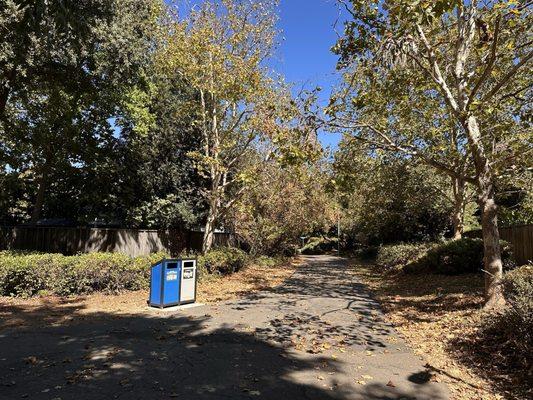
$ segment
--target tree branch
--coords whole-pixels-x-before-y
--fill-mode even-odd
[[[489,76],[493,68],[496,58],[496,52],[499,35],[499,29],[501,17],[499,15],[495,23],[493,42],[492,41],[491,52],[490,57],[486,66],[482,74],[476,83],[470,94],[468,98],[467,107],[471,104],[475,97],[479,89]]]
[[[493,95],[497,93],[499,89],[509,82],[510,79],[517,73],[519,69],[529,61],[533,56],[533,51],[531,51],[522,58],[520,62],[516,64],[487,94],[483,97],[482,102],[488,101]]]
[[[423,43],[428,53],[429,60],[431,64],[432,73],[431,75],[433,79],[440,89],[447,103],[455,114],[459,114],[459,107],[443,76],[439,66],[433,49],[419,24],[416,24],[416,28]]]
[[[425,162],[427,164],[434,167],[450,176],[460,179],[470,183],[475,184],[476,182],[475,178],[463,175],[462,173],[455,170],[453,166],[447,165],[441,161],[437,160],[418,151],[415,146],[408,145],[406,146],[402,146],[397,144],[387,135],[380,130],[373,126],[368,124],[355,124],[350,126],[336,125],[336,127],[340,128],[353,130],[362,129],[368,129],[380,136],[384,142],[377,141],[355,135],[350,135],[350,137],[370,144],[382,149],[387,150],[400,151],[407,155],[418,158]]]

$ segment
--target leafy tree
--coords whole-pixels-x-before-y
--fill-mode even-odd
[[[369,121],[369,114],[362,121],[352,120],[352,127],[356,132],[366,131],[377,146],[394,148],[413,158],[417,158],[438,169],[476,186],[481,216],[485,256],[486,286],[485,294],[487,307],[500,306],[504,300],[501,291],[502,264],[497,220],[496,185],[498,177],[515,169],[531,166],[531,147],[530,112],[531,78],[527,66],[533,56],[530,39],[531,13],[529,2],[507,1],[463,1],[353,0],[342,2],[352,17],[346,24],[344,37],[340,39],[335,49],[340,56],[339,67],[365,74],[370,83],[361,93],[360,103],[373,102],[372,95],[367,95],[373,84],[384,81],[376,87],[387,89],[380,96],[404,97],[402,108],[391,107],[391,113],[386,119],[381,112],[377,121]],[[435,101],[446,106],[445,118],[449,123],[449,129],[435,129],[434,115],[424,113],[419,117],[426,121],[426,128],[408,133],[406,124],[399,129],[395,120],[424,106],[422,99],[429,102]],[[467,163],[458,165],[452,163],[438,151],[438,142],[452,143],[452,132],[455,132],[458,149],[468,157]]]
[[[251,252],[258,254],[266,254],[281,253],[297,246],[301,236],[320,231],[327,231],[336,221],[335,203],[333,198],[326,190],[329,174],[321,163],[298,163],[282,167],[278,162],[268,162],[256,176],[256,184],[244,192],[234,209],[229,215],[237,236],[250,246]]]
[[[198,195],[198,189],[205,186],[205,181],[198,173],[193,161],[189,155],[201,148],[201,138],[199,128],[195,125],[196,109],[189,106],[194,103],[197,93],[186,84],[179,76],[171,77],[160,76],[154,69],[147,86],[136,88],[128,99],[124,114],[118,122],[121,126],[121,158],[117,167],[117,177],[121,183],[117,190],[117,197],[126,202],[125,214],[120,217],[132,226],[155,227],[197,226],[205,210],[205,203],[202,197]]]
[[[26,170],[35,183],[35,192],[31,222],[36,223],[40,218],[47,190],[54,182],[55,177],[75,169],[94,168],[97,156],[104,151],[112,149],[113,133],[110,118],[114,116],[124,90],[136,82],[140,71],[149,61],[156,21],[161,6],[160,2],[149,0],[93,0],[81,2],[60,1],[56,2],[3,0],[0,5],[1,36],[0,75],[0,135],[6,139],[3,152],[8,155],[10,168],[20,172]]]
[[[351,242],[375,245],[385,243],[421,240],[437,240],[443,237],[449,229],[452,204],[447,197],[449,185],[445,177],[435,174],[424,165],[383,151],[369,153],[362,143],[346,138],[340,144],[335,156],[334,166],[335,186],[339,204],[342,208],[341,229]]]
[[[263,62],[273,54],[277,38],[276,23],[276,0],[251,1],[221,0],[204,1],[198,9],[192,9],[186,18],[174,17],[169,24],[168,33],[163,40],[167,45],[160,55],[158,62],[164,72],[172,75],[179,74],[199,95],[191,108],[198,110],[196,125],[202,134],[202,150],[190,153],[200,172],[210,182],[203,192],[208,206],[203,247],[205,252],[211,248],[215,229],[225,215],[254,181],[253,174],[261,169],[260,164],[272,158],[273,152],[263,153],[265,157],[252,168],[243,169],[246,159],[255,153],[255,149],[263,142],[281,142],[288,131],[279,124],[279,119],[290,119],[294,108],[280,80],[269,73]]]

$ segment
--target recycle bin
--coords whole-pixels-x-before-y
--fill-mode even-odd
[[[196,302],[196,288],[197,284],[196,259],[164,259],[151,266],[150,289],[148,304],[153,307],[161,308],[192,303]]]

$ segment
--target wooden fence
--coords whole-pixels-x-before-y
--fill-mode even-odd
[[[499,228],[500,238],[510,243],[513,247],[514,258],[518,265],[526,264],[530,261],[533,261],[533,225],[525,225]],[[480,238],[482,237],[480,229],[475,231],[470,231],[465,233],[465,236],[470,237],[476,237]]]
[[[203,232],[185,231],[172,229],[168,230],[111,229],[91,228],[45,227],[19,227],[0,227],[0,250],[26,250],[65,254],[70,255],[78,253],[105,252],[123,253],[132,256],[147,255],[156,252],[166,252],[174,257],[184,250],[193,251],[200,251],[202,247]],[[214,246],[223,246],[232,244],[232,235],[225,233],[215,233]]]

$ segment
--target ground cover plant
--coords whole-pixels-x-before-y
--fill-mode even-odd
[[[376,250],[376,264],[387,270],[394,270],[412,274],[422,274],[426,273],[433,274],[455,275],[481,272],[483,267],[483,243],[482,239],[462,238],[463,239],[439,242],[403,243],[379,246]],[[502,258],[505,270],[510,270],[515,267],[511,245],[501,240]]]

